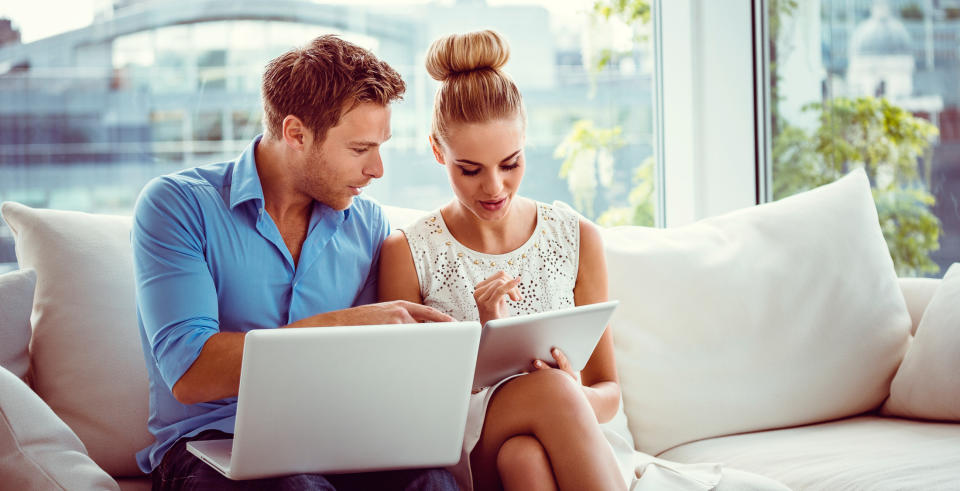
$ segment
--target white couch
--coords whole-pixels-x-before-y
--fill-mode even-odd
[[[856,174],[818,190],[677,229],[661,230],[632,227],[604,230],[611,296],[622,301],[613,323],[625,410],[639,451],[678,462],[716,462],[777,479],[794,489],[960,489],[960,403],[960,356],[941,360],[960,353],[960,321],[947,330],[939,326],[960,320],[960,268],[945,280],[896,278],[879,229],[865,176]],[[36,290],[29,270],[0,276],[0,385],[0,489],[149,489],[150,483],[135,467],[134,453],[147,445],[148,383],[137,332],[128,218],[32,208],[6,202],[0,210],[15,235],[21,268],[36,270]],[[394,226],[416,219],[420,211],[386,207]],[[889,416],[898,413],[922,418],[935,405],[940,423]],[[903,373],[905,353],[914,373]]]

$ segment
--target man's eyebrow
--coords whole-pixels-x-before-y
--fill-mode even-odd
[[[472,165],[482,166],[482,164],[466,159],[458,159],[454,162]],[[510,155],[500,161],[501,164],[507,162],[515,157],[522,151],[518,149]]]
[[[363,147],[368,148],[373,147],[377,147],[381,144],[373,141],[360,140],[356,141],[350,141],[347,146],[356,147]],[[386,139],[389,140],[389,137]]]

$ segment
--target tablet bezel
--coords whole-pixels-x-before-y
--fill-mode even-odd
[[[551,311],[491,320],[484,325],[481,336],[473,384],[475,390],[494,385],[501,380],[512,375],[533,370],[532,361],[537,358],[555,367],[555,361],[550,352],[553,347],[558,347],[563,351],[574,370],[579,371],[586,365],[608,324],[619,301],[614,300]]]

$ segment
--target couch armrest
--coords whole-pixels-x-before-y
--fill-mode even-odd
[[[47,404],[13,373],[0,366],[0,473],[3,477],[3,488],[21,489],[120,490],[118,484],[90,459],[80,439],[53,411]]]

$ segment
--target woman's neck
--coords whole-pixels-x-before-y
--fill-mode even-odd
[[[512,201],[507,214],[500,220],[482,220],[456,199],[441,209],[442,217],[446,226],[455,239],[468,248],[482,253],[494,255],[508,253],[522,246],[535,231],[538,219],[536,203],[526,198],[520,198]]]

